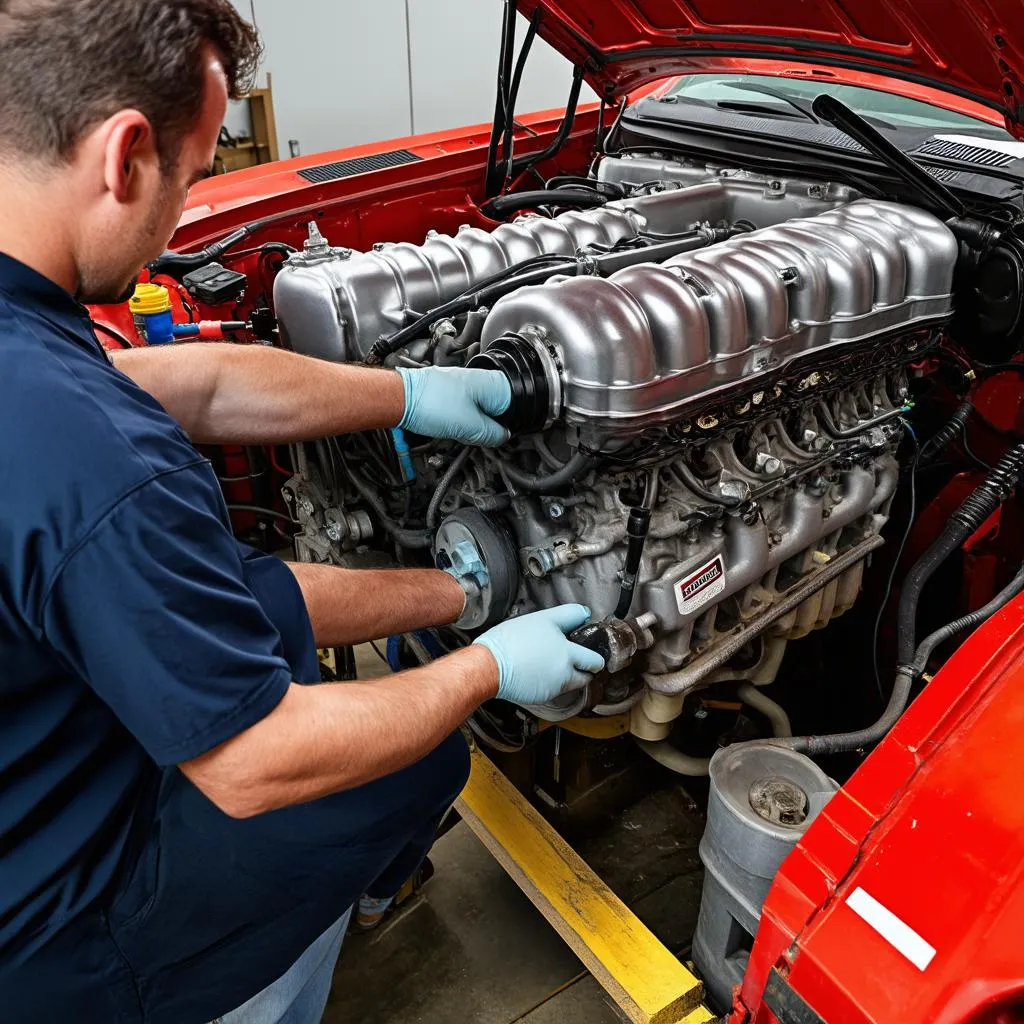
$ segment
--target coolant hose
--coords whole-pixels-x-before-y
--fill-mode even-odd
[[[742,683],[737,689],[737,695],[743,703],[763,714],[769,721],[772,727],[773,735],[777,737],[786,737],[793,736],[789,717],[780,704],[768,697],[757,687],[750,683]]]
[[[559,469],[547,475],[538,475],[521,470],[506,460],[499,462],[502,469],[510,481],[528,491],[539,492],[563,489],[591,464],[592,457],[582,452],[577,452]]]
[[[711,491],[700,482],[689,466],[680,460],[672,466],[688,489],[696,496],[706,502],[726,508],[737,508],[744,504],[744,499],[734,496],[719,494]]]
[[[636,742],[640,749],[653,759],[663,766],[680,775],[697,778],[705,777],[709,774],[710,758],[699,758],[686,754],[665,740],[653,741],[637,738]]]
[[[698,778],[709,775],[710,758],[700,758],[684,753],[666,740],[645,740],[637,737],[636,742],[642,751],[663,766],[681,775]],[[782,707],[750,683],[743,683],[737,689],[737,695],[743,703],[759,711],[767,717],[772,727],[773,736],[784,741],[791,739],[792,734],[788,716]]]

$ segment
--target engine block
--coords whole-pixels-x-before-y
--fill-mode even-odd
[[[472,630],[504,616],[571,601],[589,605],[598,619],[629,618],[642,642],[589,690],[530,711],[555,721],[589,709],[605,714],[631,707],[636,735],[661,739],[688,692],[719,680],[771,683],[787,644],[850,609],[859,593],[866,557],[879,545],[899,476],[898,450],[908,393],[907,370],[952,315],[957,241],[940,219],[911,206],[860,198],[825,184],[759,179],[745,172],[641,195],[583,213],[524,218],[489,232],[474,228],[363,254],[334,249],[315,236],[306,253],[290,259],[278,279],[275,298],[284,337],[296,350],[330,359],[363,358],[376,340],[408,324],[410,313],[438,307],[519,261],[550,253],[580,256],[580,273],[516,288],[489,308],[472,309],[458,324],[440,319],[392,357],[407,365],[489,365],[518,376],[512,392],[532,395],[531,423],[499,452],[431,448],[415,458],[416,484],[430,499],[422,527],[409,527],[409,505],[394,515],[358,472],[333,482],[334,457],[300,475],[308,553],[337,560],[362,547],[429,549],[439,565],[462,564],[475,578],[480,595]],[[652,263],[644,249],[695,227],[727,240]],[[607,276],[587,272],[597,253],[627,247],[629,265]]]

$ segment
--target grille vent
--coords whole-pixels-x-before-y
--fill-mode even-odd
[[[976,165],[997,168],[1007,167],[1019,159],[1011,154],[967,144],[938,139],[931,139],[917,149],[916,155],[938,157]]]
[[[352,176],[417,162],[421,162],[422,158],[407,150],[397,150],[385,153],[315,166],[298,171],[299,176],[310,183],[321,184]]]

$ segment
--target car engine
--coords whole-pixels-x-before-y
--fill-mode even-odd
[[[579,715],[630,714],[630,731],[646,742],[665,738],[689,693],[723,680],[742,683],[741,696],[756,705],[758,689],[774,680],[787,645],[845,613],[857,600],[866,561],[879,546],[899,477],[897,455],[909,402],[908,368],[925,356],[952,315],[958,241],[941,219],[912,206],[867,198],[844,186],[627,155],[602,159],[597,176],[626,196],[589,209],[521,216],[488,230],[467,225],[453,235],[431,232],[422,244],[382,244],[367,253],[332,247],[313,224],[304,251],[287,259],[275,281],[274,301],[285,345],[302,354],[394,366],[476,366],[505,372],[513,391],[513,405],[501,419],[513,437],[494,452],[387,434],[333,440],[298,452],[297,472],[287,487],[301,527],[296,546],[304,559],[348,564],[376,551],[413,565],[428,557],[472,580],[469,606],[457,632],[464,640],[503,618],[566,602],[585,603],[595,616],[582,639],[605,653],[609,668],[586,690],[527,711],[554,723]]]

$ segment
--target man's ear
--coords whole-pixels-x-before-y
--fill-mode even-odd
[[[104,155],[104,185],[118,203],[130,202],[137,194],[141,176],[159,167],[153,129],[147,118],[138,110],[122,110],[106,121],[100,129]]]

